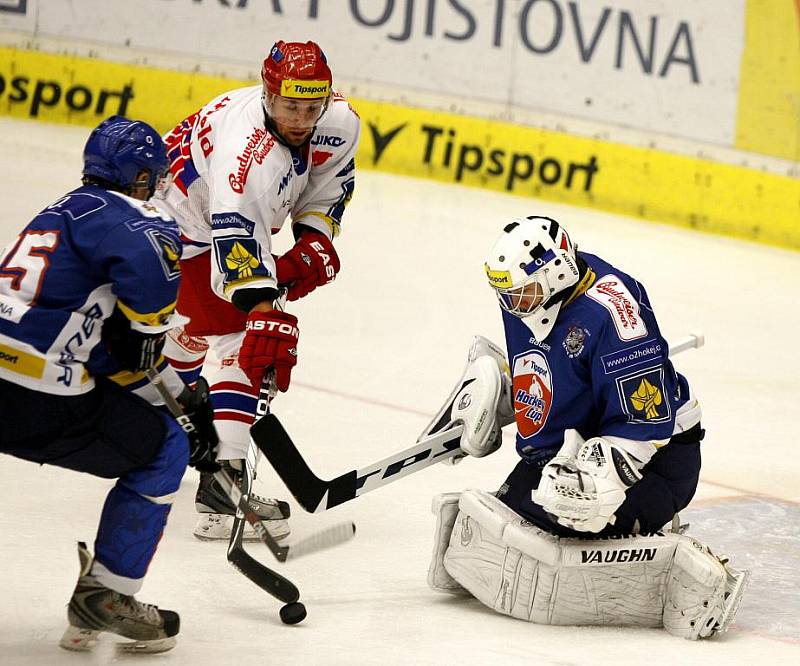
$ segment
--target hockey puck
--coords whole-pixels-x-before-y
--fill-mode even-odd
[[[280,610],[280,617],[283,623],[288,624],[297,624],[307,617],[307,612],[303,603],[299,602],[295,602],[284,605]]]

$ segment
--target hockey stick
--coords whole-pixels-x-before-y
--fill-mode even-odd
[[[463,425],[456,425],[450,429],[425,438],[409,448],[366,466],[345,473],[330,480],[321,479],[311,470],[277,417],[268,413],[256,422],[251,428],[252,439],[263,453],[304,510],[311,513],[320,513],[462,452],[459,445]],[[698,348],[704,344],[703,334],[693,334],[671,346],[669,352],[673,355],[692,348]]]
[[[234,524],[227,554],[228,561],[245,576],[262,589],[281,601],[290,604],[297,602],[300,596],[298,588],[289,580],[259,562],[246,553],[242,545],[242,535],[244,527],[243,523],[238,526]],[[157,369],[151,368],[146,371],[146,376],[157,390],[170,412],[185,432],[193,432],[194,426],[189,418],[185,415],[181,406],[165,387],[161,376]],[[231,498],[239,511],[243,511],[240,501],[244,504],[245,510],[251,513],[247,500],[249,492],[247,487],[247,494],[240,494],[238,502]],[[230,478],[221,470],[214,475],[224,488],[229,488]]]
[[[242,513],[241,518],[251,524],[256,534],[267,546],[278,561],[283,562],[335,546],[353,538],[356,528],[353,522],[341,522],[318,531],[292,544],[284,545],[278,543],[249,504],[249,491],[243,492],[233,480],[226,470],[222,469],[213,474],[230,500],[237,509],[237,514]],[[179,403],[168,393],[158,372],[149,370],[146,375],[156,388],[173,416],[185,431],[192,431],[195,427],[184,413]],[[253,470],[256,464],[255,454],[250,462]]]

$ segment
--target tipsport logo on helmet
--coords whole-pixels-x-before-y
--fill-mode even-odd
[[[283,97],[292,98],[309,99],[327,97],[330,92],[330,87],[328,82],[323,80],[294,80],[288,79],[282,81],[280,95]]]
[[[484,266],[487,277],[491,285],[497,288],[507,288],[512,286],[513,282],[510,273],[507,271],[497,271],[490,269],[486,263]]]

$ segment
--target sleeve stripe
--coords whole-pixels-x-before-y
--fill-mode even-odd
[[[173,301],[159,311],[151,313],[139,313],[128,306],[122,301],[118,299],[117,304],[122,312],[129,320],[141,323],[150,326],[161,326],[165,323],[167,316],[171,314],[174,310],[177,302]]]

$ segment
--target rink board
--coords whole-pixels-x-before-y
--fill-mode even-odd
[[[356,99],[351,101],[364,122],[358,160],[360,167],[523,195],[566,204],[587,207],[800,250],[800,229],[795,222],[800,214],[800,179],[704,159],[473,117]],[[208,99],[228,89],[254,83],[244,81],[9,48],[0,48],[0,115],[92,126],[113,112],[147,120],[163,132],[198,108]]]

